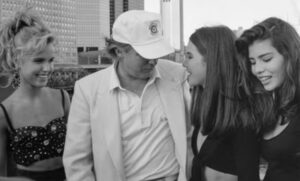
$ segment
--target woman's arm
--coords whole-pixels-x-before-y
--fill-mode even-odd
[[[0,111],[0,176],[6,176],[7,174],[7,126],[3,110],[1,108]]]

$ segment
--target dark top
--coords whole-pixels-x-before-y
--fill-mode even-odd
[[[218,171],[238,176],[238,181],[259,181],[259,137],[255,133],[249,130],[244,129],[240,129],[223,135],[224,136],[214,137],[208,135],[201,148],[199,152],[195,156],[193,161],[192,172],[192,176],[191,181],[205,181],[204,172],[204,167],[206,166]],[[195,138],[198,133],[194,133],[193,146],[194,154],[196,151],[196,144],[197,139]],[[195,129],[196,132],[200,129]]]
[[[268,140],[263,140],[261,145],[262,149],[262,154],[268,163],[268,168],[265,176],[264,181],[300,181],[300,118],[300,113],[298,112],[295,116],[291,117],[289,124],[280,134],[275,137]]]
[[[24,177],[29,178],[35,181],[66,181],[66,177],[65,175],[64,168],[62,167],[57,169],[46,171],[35,171],[23,170],[17,169],[16,175],[14,176]]]
[[[11,121],[7,112],[2,103],[0,106],[3,110],[9,127],[11,131],[9,135],[9,148],[12,153],[14,160],[17,164],[25,166],[29,166],[35,162],[51,158],[58,157],[62,156],[64,146],[66,131],[66,116],[54,119],[44,126],[27,126],[15,129],[13,127]],[[61,89],[62,99],[62,103],[64,111],[64,94]]]

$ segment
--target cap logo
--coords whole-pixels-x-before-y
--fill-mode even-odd
[[[149,28],[150,31],[152,35],[159,33],[158,32],[158,21],[154,21],[150,23]]]

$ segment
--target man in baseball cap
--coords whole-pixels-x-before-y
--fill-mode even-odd
[[[189,98],[189,89],[185,79],[185,71],[181,65],[172,61],[159,59],[173,52],[173,48],[165,41],[159,14],[138,10],[131,10],[120,15],[114,23],[111,38],[106,39],[108,52],[114,60],[114,65],[90,75],[76,82],[70,111],[64,155],[64,161],[67,178],[72,181],[91,180],[124,181],[186,181],[187,133],[187,125]]]
[[[137,53],[138,53],[143,57],[147,59],[156,59],[165,56],[175,51],[165,39],[163,35],[162,26],[159,14],[136,10],[132,10],[122,14],[118,17],[114,23],[112,31],[112,37],[115,41],[131,45]]]

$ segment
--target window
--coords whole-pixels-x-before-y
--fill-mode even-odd
[[[77,47],[77,52],[83,52],[84,51],[84,47]]]
[[[123,12],[124,12],[128,11],[129,7],[128,0],[123,0]]]
[[[110,35],[112,32],[112,28],[115,18],[115,1],[114,0],[110,0]]]
[[[98,47],[87,47],[86,49],[87,53],[89,51],[98,51]]]

